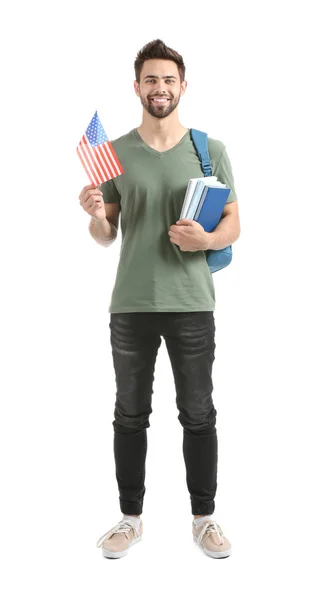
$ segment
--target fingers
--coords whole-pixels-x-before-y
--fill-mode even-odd
[[[103,201],[96,201],[89,199],[82,205],[84,209],[84,211],[85,209],[88,213],[90,209],[94,207],[94,208],[99,209],[103,207]]]
[[[95,202],[101,202],[103,197],[103,193],[94,185],[88,185],[83,188],[79,196],[80,203],[84,208],[88,208],[86,207],[88,206],[92,207]]]
[[[91,189],[98,189],[98,186],[91,184],[88,185],[83,188],[81,193],[83,193]]]
[[[101,191],[95,186],[86,186],[81,192],[79,196],[80,202],[83,203],[89,198],[93,196],[99,197],[99,199],[101,199],[103,195]]]
[[[84,196],[90,191],[94,190],[95,191],[100,191],[96,185],[88,184],[90,185],[84,186],[79,196],[80,199]]]

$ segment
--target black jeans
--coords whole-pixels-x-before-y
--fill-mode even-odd
[[[155,363],[162,336],[164,337],[173,372],[176,390],[176,402],[179,413],[178,418],[183,428],[183,453],[185,462],[187,487],[190,495],[192,514],[213,514],[215,507],[214,499],[217,486],[217,454],[216,411],[212,399],[212,367],[215,356],[215,324],[213,312],[115,313],[110,315],[110,334],[117,389],[113,424],[114,430],[114,454],[121,513],[141,515],[145,490],[145,465],[147,449],[147,429],[150,425],[149,416],[152,411],[152,400]]]

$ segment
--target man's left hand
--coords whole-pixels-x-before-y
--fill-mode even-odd
[[[169,231],[170,241],[175,244],[178,245],[181,251],[188,251],[192,252],[200,250],[208,251],[208,235],[209,235],[199,223],[193,220],[186,219],[178,220],[175,225],[171,225]]]

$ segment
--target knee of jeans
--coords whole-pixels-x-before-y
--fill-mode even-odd
[[[150,413],[148,413],[137,415],[127,415],[123,413],[119,409],[115,409],[113,425],[115,432],[124,433],[133,433],[133,430],[140,431],[150,427],[149,418]]]
[[[217,412],[213,405],[209,412],[205,413],[191,413],[188,411],[180,410],[179,412],[178,419],[181,424],[185,430],[195,433],[199,435],[205,435],[211,433],[215,433],[216,418]]]

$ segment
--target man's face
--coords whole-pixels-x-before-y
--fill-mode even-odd
[[[148,113],[157,118],[164,118],[174,111],[178,105],[181,97],[184,93],[187,85],[185,81],[181,84],[177,65],[171,60],[151,59],[144,62],[140,78],[140,84],[134,82],[136,94],[140,97],[141,103]]]

